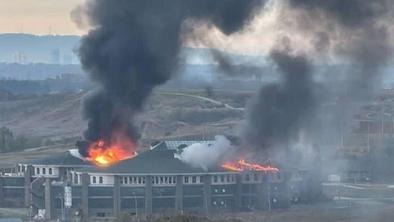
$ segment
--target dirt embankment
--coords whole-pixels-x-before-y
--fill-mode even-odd
[[[217,92],[214,97],[209,98],[204,95],[204,91],[163,92],[159,91],[153,95],[145,106],[145,110],[139,115],[136,123],[142,133],[143,139],[157,139],[169,137],[178,137],[192,135],[230,133],[235,131],[236,127],[242,119],[244,111],[242,109],[251,93],[227,92]],[[58,94],[38,96],[32,97],[27,99],[0,101],[0,127],[4,126],[9,128],[17,135],[21,135],[54,139],[71,138],[76,138],[81,136],[86,124],[81,115],[82,101],[86,93],[71,93],[69,94]]]

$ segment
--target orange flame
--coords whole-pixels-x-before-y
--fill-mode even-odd
[[[227,162],[229,163],[225,163],[221,166],[224,168],[232,171],[241,172],[246,170],[255,171],[274,172],[279,172],[279,169],[271,166],[266,166],[253,163],[249,163],[244,160],[245,159],[241,159],[234,163]]]
[[[137,153],[134,150],[136,145],[129,139],[117,136],[110,142],[112,143],[108,144],[103,140],[99,140],[90,144],[88,150],[88,160],[99,166],[105,166],[103,167],[109,166],[120,161],[134,157]]]

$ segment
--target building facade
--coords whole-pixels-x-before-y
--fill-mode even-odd
[[[92,165],[76,155],[72,152],[67,152],[58,156],[29,163],[18,164],[16,175],[3,175],[1,179],[0,194],[6,197],[2,199],[2,205],[13,199],[21,205],[31,208],[32,215],[36,215],[48,219],[71,217],[78,217],[84,221],[97,217],[116,218],[123,214],[140,215],[190,213],[208,214],[218,212],[230,212],[249,210],[267,210],[289,207],[292,203],[307,202],[310,198],[310,180],[312,179],[306,171],[295,171],[281,170],[277,172],[251,171],[235,172],[227,170],[219,166],[206,170],[191,166],[176,157],[176,150],[161,146],[142,153],[132,159],[128,159],[107,168],[103,168]]]

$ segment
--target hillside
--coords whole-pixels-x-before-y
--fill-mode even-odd
[[[204,91],[176,92],[177,93],[160,91],[155,93],[150,99],[145,107],[145,111],[138,116],[137,125],[141,130],[143,138],[152,140],[163,138],[172,138],[197,135],[210,135],[218,133],[233,133],[243,116],[243,111],[238,109],[232,109],[221,103],[223,102],[235,107],[243,107],[251,93],[237,92],[233,93],[225,92],[216,93],[214,101],[205,100],[197,96],[204,96]],[[17,100],[13,100],[0,102],[0,126],[5,126],[11,129],[15,134],[56,139],[80,137],[87,123],[81,119],[81,106],[83,97],[86,93],[82,92],[80,93],[56,94],[50,95],[38,96]],[[187,95],[198,95],[193,97]]]

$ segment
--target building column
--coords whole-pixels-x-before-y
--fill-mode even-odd
[[[4,206],[4,179],[0,174],[0,206]]]
[[[209,214],[212,202],[212,198],[211,183],[211,175],[206,175],[204,176],[203,193],[203,205],[204,209],[202,210],[206,213],[204,214]]]
[[[34,173],[33,170],[34,170],[33,166],[29,165],[28,165],[25,170],[24,175],[25,185],[24,183],[25,189],[25,207],[30,208],[31,204],[31,188],[30,190],[31,184],[31,178]]]
[[[121,206],[120,186],[120,181],[121,177],[119,176],[114,176],[114,180],[113,195],[113,213],[116,218],[119,218],[120,216]]]
[[[235,175],[236,183],[236,187],[234,195],[235,203],[234,205],[235,209],[233,210],[240,210],[242,207],[242,174],[237,174]]]
[[[89,217],[88,196],[89,198],[88,189],[89,191],[90,178],[89,174],[85,173],[84,172],[81,176],[81,186],[82,184],[81,191],[81,210],[82,216],[81,214],[82,220],[84,222],[88,221]]]
[[[31,195],[31,212],[34,216],[35,215],[38,213],[38,209],[42,209],[45,208],[45,178],[41,177],[37,178],[35,178],[31,183],[30,187]]]
[[[52,189],[51,180],[50,178],[46,178],[45,181],[45,195],[44,199],[45,211],[45,218],[46,220],[50,220],[53,219],[54,215],[54,205],[53,201],[54,199]]]
[[[145,214],[148,215],[152,214],[152,201],[153,197],[152,196],[152,177],[150,176],[146,176],[145,179]]]
[[[176,176],[176,183],[175,200],[175,209],[177,213],[183,213],[183,181],[183,177],[179,175],[180,176]]]
[[[261,181],[257,186],[257,202],[258,200],[257,207],[258,209],[265,210],[269,208],[269,196],[268,191],[269,187],[268,178],[268,174],[266,173],[262,173],[261,176],[262,177]]]
[[[284,177],[283,184],[284,188],[283,191],[284,207],[288,208],[289,206],[290,208],[291,203],[290,186],[290,176],[291,176],[289,172],[284,172]]]

